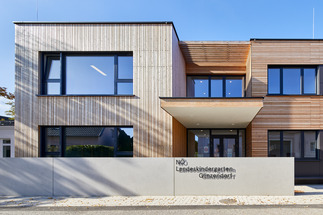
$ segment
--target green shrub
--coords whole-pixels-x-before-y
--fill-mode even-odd
[[[114,147],[110,146],[96,145],[74,145],[70,146],[67,146],[66,148],[65,157],[114,157]]]

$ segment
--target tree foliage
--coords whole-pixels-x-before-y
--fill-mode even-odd
[[[0,96],[1,96],[9,100],[14,100],[15,97],[14,94],[13,94],[9,92],[7,92],[7,88],[3,87],[0,87]]]
[[[11,106],[9,110],[7,111],[4,112],[13,119],[15,116],[15,98],[14,94],[7,91],[7,88],[3,87],[0,87],[0,96],[5,98],[9,100],[6,104]]]

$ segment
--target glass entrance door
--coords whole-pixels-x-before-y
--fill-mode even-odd
[[[214,148],[213,152],[213,156],[216,157],[221,157],[221,138],[215,137],[213,139],[213,150]]]
[[[213,136],[212,139],[213,140],[212,143],[213,143],[211,147],[213,148],[213,157],[235,157],[237,156],[236,151],[238,151],[237,137],[219,136]]]
[[[236,138],[228,138],[224,137],[223,140],[223,157],[235,157],[236,155],[235,151],[236,145]]]

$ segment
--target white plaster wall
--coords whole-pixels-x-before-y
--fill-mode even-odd
[[[14,149],[15,149],[14,144],[14,126],[0,126],[0,159],[3,155],[3,152],[2,139],[10,139],[11,143],[11,157],[14,157],[15,154]]]

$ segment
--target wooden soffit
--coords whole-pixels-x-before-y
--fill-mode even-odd
[[[250,41],[180,41],[179,44],[181,50],[186,62],[186,64],[199,66],[218,67],[228,67],[226,66],[235,67],[245,67],[249,52],[250,48]]]

